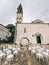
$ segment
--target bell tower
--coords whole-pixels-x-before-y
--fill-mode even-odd
[[[21,4],[20,4],[17,9],[17,16],[16,20],[17,18],[17,23],[22,23],[23,15],[23,9]]]
[[[16,15],[17,13],[16,22],[17,22],[15,28],[15,32],[14,39],[14,43],[16,43],[17,33],[17,23],[22,23],[23,17],[23,9],[21,4],[20,4],[17,9]]]

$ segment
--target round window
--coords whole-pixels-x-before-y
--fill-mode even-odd
[[[29,39],[25,37],[24,37],[20,40],[20,44],[24,46],[24,45],[28,45],[29,43]]]

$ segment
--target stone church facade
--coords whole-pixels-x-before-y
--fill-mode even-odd
[[[30,44],[28,45],[33,44],[49,44],[49,23],[45,23],[42,21],[38,19],[30,23],[22,23],[23,15],[23,9],[21,5],[21,3],[17,9],[17,16],[16,20],[17,22],[15,28],[15,32],[14,43],[16,43],[18,45],[22,44],[23,45],[27,45]]]

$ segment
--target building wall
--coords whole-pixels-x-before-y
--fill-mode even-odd
[[[6,28],[2,25],[0,25],[0,38],[3,39],[7,39],[5,38],[11,35],[11,34],[7,28]]]
[[[35,44],[37,44],[36,37],[37,34],[40,34],[41,36],[41,44],[48,44],[49,42],[49,25],[47,24],[28,24],[24,23],[24,25],[22,22],[21,24],[17,24],[17,29],[16,42],[18,44],[20,44],[20,40],[24,37],[27,37],[28,38],[30,43]],[[26,33],[24,33],[24,28],[26,28]]]

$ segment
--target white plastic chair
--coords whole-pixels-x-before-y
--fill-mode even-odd
[[[5,60],[5,55],[6,57],[5,53],[0,53],[0,62],[2,58],[3,59],[4,58]]]
[[[16,49],[19,51],[20,51],[20,48],[17,47]]]
[[[40,61],[41,57],[42,58],[44,62],[43,55],[40,53],[36,53],[36,58],[39,58],[39,63]]]
[[[6,56],[7,55],[11,54],[11,50],[7,50],[6,52]]]
[[[16,54],[18,54],[18,50],[17,50],[13,51],[14,56]]]
[[[11,54],[7,56],[6,61],[9,62],[9,65],[10,65],[11,60],[12,62],[13,60],[13,55]]]
[[[45,56],[47,60],[48,63],[49,54],[46,52],[41,53],[44,55],[42,56]]]
[[[17,49],[14,47],[11,49],[14,51]]]
[[[12,46],[8,46],[8,47],[11,51],[12,47]]]
[[[31,54],[35,54],[37,52],[35,50],[31,50]]]
[[[36,50],[36,47],[31,47],[32,50]]]
[[[3,52],[5,52],[9,49],[3,49]]]

